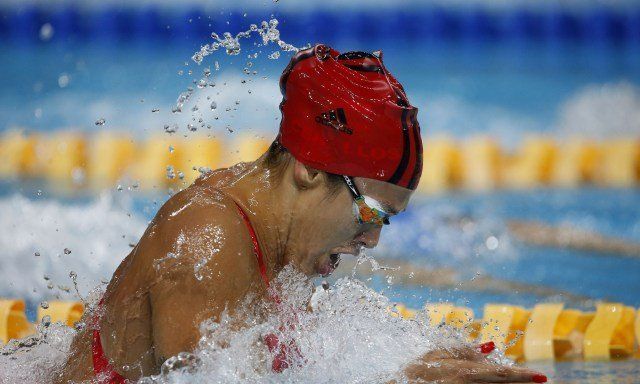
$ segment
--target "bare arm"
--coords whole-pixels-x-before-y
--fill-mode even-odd
[[[525,368],[498,365],[490,361],[478,350],[471,348],[462,348],[457,350],[439,350],[425,354],[422,358],[406,367],[403,373],[411,383],[432,382],[451,384],[474,383],[537,383],[546,382],[546,377],[541,373]]]
[[[180,210],[158,230],[165,239],[172,238],[162,250],[157,251],[153,262],[154,274],[151,278],[150,300],[154,355],[157,368],[169,357],[183,351],[193,351],[200,337],[199,325],[206,319],[219,319],[220,314],[226,309],[233,313],[237,305],[249,292],[261,290],[261,283],[249,236],[235,209],[233,202],[226,201],[226,205],[207,205],[191,204]]]

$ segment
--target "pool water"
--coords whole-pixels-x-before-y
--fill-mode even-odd
[[[506,144],[516,144],[524,135],[536,133],[587,135],[601,137],[605,135],[634,136],[640,128],[627,118],[635,116],[640,99],[637,87],[640,82],[640,50],[574,44],[558,47],[541,44],[524,46],[504,44],[423,43],[384,42],[372,43],[337,41],[334,45],[339,51],[383,49],[385,64],[404,85],[413,104],[420,108],[420,117],[423,133],[428,136],[439,134],[461,137],[477,134],[489,135]],[[204,68],[213,68],[218,61],[220,72],[213,71],[219,108],[216,112],[200,111],[205,119],[220,118],[213,127],[233,126],[238,131],[250,129],[273,134],[277,128],[279,93],[276,80],[291,54],[284,53],[276,60],[267,58],[273,47],[252,47],[249,42],[239,56],[218,55],[207,58],[200,67],[189,59],[204,41],[189,45],[123,43],[105,49],[102,45],[77,43],[28,46],[0,43],[0,65],[4,70],[0,77],[0,113],[4,116],[0,129],[23,127],[28,130],[45,131],[67,128],[86,130],[127,130],[143,135],[147,132],[161,132],[162,124],[174,121],[184,124],[189,120],[187,114],[173,115],[170,110],[178,95],[200,77]],[[249,61],[258,75],[242,75],[242,69]],[[238,111],[225,113],[223,108],[241,99]],[[98,128],[93,122],[103,117],[107,124]],[[607,118],[605,125],[594,109]],[[572,126],[571,121],[580,121],[581,127]],[[247,55],[257,53],[259,57],[248,59]]]
[[[477,314],[488,302],[506,302],[530,307],[544,300],[561,300],[577,308],[592,309],[594,299],[606,299],[640,307],[640,259],[606,254],[528,246],[517,241],[505,227],[510,219],[529,219],[551,224],[571,223],[577,227],[636,242],[640,241],[640,192],[636,189],[608,189],[586,188],[562,190],[551,189],[483,194],[454,193],[441,196],[420,197],[384,231],[379,249],[370,252],[378,257],[408,261],[425,268],[454,268],[458,273],[458,286],[398,285],[383,276],[373,278],[368,284],[393,300],[417,309],[426,302],[447,301],[471,307]],[[385,40],[357,41],[337,37],[329,43],[341,51],[383,49],[386,66],[404,83],[410,99],[420,110],[419,118],[425,137],[444,134],[461,138],[479,134],[489,135],[507,146],[514,146],[528,135],[611,137],[638,137],[640,128],[632,118],[640,108],[640,50],[626,46],[618,47],[567,43],[562,45],[528,44],[406,42]],[[208,57],[200,67],[189,59],[203,42],[155,44],[138,41],[107,46],[79,42],[31,45],[0,43],[0,102],[0,131],[23,126],[27,131],[50,132],[64,128],[89,132],[126,130],[140,137],[161,132],[164,124],[173,122],[185,126],[192,114],[172,114],[170,110],[179,94],[200,77],[204,68],[222,68],[214,74],[218,111],[199,111],[207,121],[217,116],[213,129],[222,137],[232,138],[239,132],[256,132],[273,136],[278,125],[278,76],[290,57],[283,53],[276,61],[266,57],[274,49],[247,45],[241,55]],[[0,207],[4,213],[0,219],[0,283],[0,296],[26,297],[32,321],[38,301],[50,297],[72,298],[61,286],[69,285],[69,270],[77,272],[82,294],[109,277],[168,195],[150,196],[137,191],[109,191],[99,197],[86,194],[60,196],[45,186],[8,181],[0,183]],[[559,363],[539,366],[546,372],[554,372],[555,383],[636,383],[639,371],[637,360],[609,363]],[[537,291],[487,291],[464,288],[477,275],[549,289],[552,294],[542,295]],[[256,75],[244,75],[242,69],[250,64]],[[94,125],[98,118],[105,118],[104,126]],[[238,100],[237,110],[224,112]],[[489,239],[497,245],[488,248]],[[234,126],[235,134],[225,130]],[[61,252],[68,247],[71,255]]]

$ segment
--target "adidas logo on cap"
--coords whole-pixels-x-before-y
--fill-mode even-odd
[[[347,125],[346,115],[343,108],[339,108],[337,109],[321,113],[321,114],[315,118],[316,122],[333,128],[337,130],[348,134],[352,134],[354,132]]]

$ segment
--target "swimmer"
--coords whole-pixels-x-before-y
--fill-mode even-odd
[[[266,153],[254,161],[210,172],[168,200],[159,211],[136,246],[116,270],[96,311],[86,314],[85,327],[74,337],[69,358],[57,381],[63,383],[98,379],[102,383],[119,383],[158,373],[164,360],[183,351],[193,351],[200,337],[199,324],[208,319],[218,320],[225,309],[233,314],[246,296],[253,295],[262,300],[276,300],[267,288],[271,280],[288,264],[310,277],[331,274],[344,254],[357,255],[361,247],[376,247],[383,226],[389,224],[395,214],[404,211],[419,181],[422,170],[422,144],[416,109],[409,102],[402,87],[382,64],[382,53],[349,52],[341,54],[323,44],[296,53],[280,77],[282,119],[278,135]],[[500,366],[490,363],[478,349],[431,352],[407,367],[405,373],[412,381],[429,380],[451,383],[474,382],[543,382],[547,379],[539,373],[524,368]],[[272,363],[275,371],[288,369],[283,359]],[[270,349],[277,348],[277,340],[265,336],[265,342]]]

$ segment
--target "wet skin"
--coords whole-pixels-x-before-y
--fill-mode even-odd
[[[131,380],[157,373],[165,359],[183,351],[193,351],[200,336],[199,325],[206,319],[217,319],[226,308],[232,315],[247,295],[252,294],[258,299],[266,299],[266,291],[258,269],[251,238],[235,204],[242,206],[255,230],[263,253],[267,260],[267,276],[272,280],[285,265],[291,264],[309,276],[329,274],[337,267],[338,254],[356,254],[361,247],[376,247],[381,231],[381,226],[357,224],[352,209],[352,198],[346,186],[331,195],[326,173],[313,170],[292,158],[281,171],[275,173],[264,167],[264,155],[256,161],[214,171],[198,179],[194,184],[170,198],[161,208],[136,246],[115,271],[104,296],[104,312],[99,323],[103,348],[118,373]],[[56,382],[82,381],[94,378],[91,350],[91,329],[78,332],[73,342],[70,357]],[[385,204],[390,212],[401,212],[406,208],[413,191],[392,184],[365,178],[354,178],[361,192]],[[422,364],[443,357],[429,354],[406,369],[411,379],[431,378],[448,378],[456,367],[469,370],[480,364],[464,355],[460,358],[448,356],[447,370]],[[483,382],[502,382],[505,377],[514,382],[530,382],[533,373],[521,369],[484,366],[482,379],[490,379],[487,369],[501,370],[499,380]],[[442,381],[447,382],[474,382],[470,381]]]

